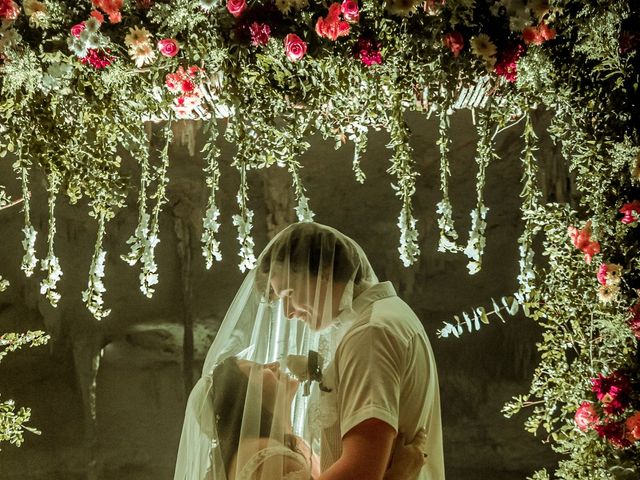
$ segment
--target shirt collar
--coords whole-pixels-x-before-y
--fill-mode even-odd
[[[393,296],[396,296],[396,292],[391,282],[390,281],[386,281],[375,284],[364,291],[353,300],[352,307],[354,311],[359,313],[366,309],[370,304],[376,301]]]

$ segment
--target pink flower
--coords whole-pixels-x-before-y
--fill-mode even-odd
[[[20,7],[16,3],[11,0],[0,0],[0,19],[11,21],[15,20],[19,15],[20,11]]]
[[[636,200],[632,202],[623,204],[622,208],[618,211],[624,215],[620,222],[626,224],[630,224],[634,223],[638,221],[640,217],[640,201]]]
[[[375,64],[382,64],[382,58],[379,50],[379,46],[377,41],[364,37],[360,37],[358,40],[355,51],[355,56],[365,65],[369,67]]]
[[[449,32],[443,36],[443,44],[452,52],[454,57],[458,57],[460,53],[464,47],[464,38],[462,34],[458,32]]]
[[[76,38],[79,38],[81,33],[84,31],[85,27],[85,22],[81,22],[81,23],[74,25],[70,30],[71,34]]]
[[[251,41],[252,45],[257,46],[266,45],[270,37],[271,30],[269,24],[263,23],[253,22],[249,27],[251,37]]]
[[[610,376],[604,376],[598,373],[598,377],[591,379],[592,386],[592,390],[596,395],[597,399],[603,404],[603,410],[608,414],[618,414],[622,413],[629,403],[629,395],[631,391],[631,385],[627,377],[618,372],[613,372]]]
[[[161,54],[166,57],[173,57],[179,52],[180,48],[178,43],[175,39],[169,38],[167,39],[162,39],[157,42],[157,47]]]
[[[584,253],[585,253],[585,262],[590,263],[594,255],[600,253],[600,246],[599,242],[591,240],[591,221],[588,221],[583,229],[580,230],[573,226],[568,226],[568,231],[573,245]]]
[[[100,24],[104,23],[104,17],[102,13],[97,10],[93,10],[92,12],[91,10],[90,16],[96,19]]]
[[[327,16],[318,18],[315,29],[317,34],[321,37],[335,41],[339,37],[348,35],[350,31],[350,26],[347,22],[340,20],[340,16],[342,9],[341,3],[332,3],[329,8]]]
[[[520,43],[515,43],[499,52],[494,70],[496,74],[503,77],[510,82],[515,82],[517,79],[517,62],[525,51],[524,46]]]
[[[607,274],[608,270],[607,265],[608,264],[602,263],[599,268],[597,275],[598,282],[603,285],[607,285]]]
[[[583,401],[580,405],[575,414],[574,420],[579,429],[584,432],[594,427],[599,421],[599,417],[592,403],[587,401]]]
[[[625,423],[626,438],[629,442],[633,443],[640,440],[640,411],[636,411],[633,415],[628,418]]]
[[[110,55],[108,51],[102,51],[94,49],[88,49],[88,54],[79,60],[84,64],[89,64],[96,69],[103,69],[111,65],[115,59],[115,56]]]
[[[303,58],[306,53],[307,49],[307,44],[299,37],[295,34],[291,33],[285,37],[284,42],[284,47],[287,58],[292,62],[296,62]]]
[[[357,0],[343,0],[341,7],[341,12],[345,20],[352,23],[358,23],[360,14]]]
[[[227,10],[235,17],[239,17],[243,13],[246,8],[246,0],[227,0],[226,5]]]
[[[640,340],[640,301],[634,305],[634,306],[630,308],[630,312],[631,316],[628,320],[629,325],[636,338]]]
[[[120,11],[123,5],[123,0],[92,0],[92,5],[107,14],[111,23],[119,23],[122,19]]]

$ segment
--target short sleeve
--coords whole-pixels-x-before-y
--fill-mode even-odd
[[[397,431],[398,425],[400,389],[402,375],[405,370],[404,362],[405,352],[400,340],[385,327],[370,324],[360,328],[344,339],[341,345],[337,363],[338,384],[337,389],[340,416],[341,436],[363,421],[374,418],[385,422]]]

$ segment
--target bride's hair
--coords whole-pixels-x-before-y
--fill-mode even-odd
[[[333,229],[314,223],[296,223],[278,234],[281,238],[272,243],[261,256],[256,281],[260,287],[265,281],[274,263],[283,263],[289,265],[293,271],[307,271],[316,276],[325,275],[330,272],[334,281],[345,282],[352,280],[356,285],[360,282],[363,272],[355,246],[336,234]]]
[[[230,465],[237,450],[240,442],[242,424],[245,404],[249,383],[247,375],[240,369],[236,357],[228,357],[215,367],[211,375],[212,381],[212,387],[210,391],[210,395],[216,428],[218,441],[226,471],[229,472]],[[273,428],[273,414],[262,406],[261,410],[259,434],[261,438],[269,438]],[[284,438],[285,446],[297,452],[296,441],[294,435],[286,434]]]

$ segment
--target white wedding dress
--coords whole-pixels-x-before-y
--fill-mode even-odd
[[[303,455],[284,446],[273,446],[262,449],[252,456],[242,469],[235,480],[309,480],[312,478],[311,469],[307,461]],[[259,469],[265,462],[274,457],[281,459],[289,459],[293,460],[300,465],[300,469],[292,472],[287,473],[277,479],[267,479],[257,476]]]

